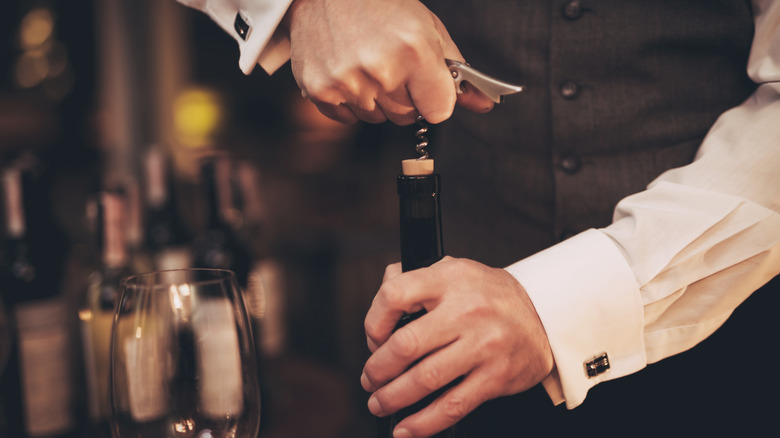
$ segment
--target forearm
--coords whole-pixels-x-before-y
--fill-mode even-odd
[[[556,372],[544,382],[555,402],[565,399],[569,408],[578,405],[592,386],[601,381],[621,377],[647,364],[691,348],[718,328],[741,302],[780,271],[780,194],[777,190],[780,171],[780,129],[780,49],[777,43],[780,6],[772,2],[755,2],[756,32],[749,65],[750,77],[759,85],[755,93],[741,105],[723,114],[706,136],[692,164],[663,173],[645,190],[618,203],[613,224],[603,230],[592,231],[507,268],[525,285],[546,328],[556,360]],[[605,351],[612,365],[608,371],[591,379],[586,375],[583,363]],[[550,267],[565,263],[566,272],[582,272],[587,278],[561,282],[562,272]],[[545,283],[544,275],[556,279]],[[628,273],[634,282],[625,280]]]

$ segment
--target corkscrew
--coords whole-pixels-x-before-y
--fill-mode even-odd
[[[415,137],[417,141],[417,143],[415,147],[416,151],[419,155],[418,160],[424,160],[429,158],[428,150],[424,149],[428,146],[428,139],[425,135],[429,129],[429,125],[425,120],[422,115],[417,115],[415,121],[418,126],[418,128],[415,133]]]
[[[524,91],[524,86],[510,84],[499,80],[485,74],[473,68],[467,63],[457,61],[449,59],[444,59],[447,65],[455,83],[457,94],[463,94],[462,82],[467,82],[497,104],[503,102],[504,96]]]
[[[463,82],[467,82],[486,96],[496,103],[502,103],[504,96],[524,91],[525,87],[504,82],[487,75],[473,68],[467,63],[457,61],[449,59],[444,59],[447,65],[453,78],[457,94],[463,94]],[[421,115],[418,115],[415,120],[418,127],[415,133],[416,142],[415,149],[419,155],[418,160],[424,160],[429,159],[429,154],[425,148],[429,145],[426,135],[429,129],[429,125]]]

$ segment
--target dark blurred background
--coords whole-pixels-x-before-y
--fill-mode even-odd
[[[413,155],[413,128],[362,124],[347,126],[328,120],[301,96],[287,65],[270,77],[258,67],[249,77],[239,71],[237,43],[206,16],[170,0],[5,0],[0,15],[0,164],[5,170],[34,159],[45,195],[37,198],[41,206],[27,209],[58,236],[38,245],[50,254],[62,254],[58,291],[39,296],[67,303],[74,423],[87,422],[86,370],[78,320],[93,271],[101,264],[95,222],[87,212],[97,193],[110,190],[124,194],[126,243],[131,258],[147,255],[152,228],[147,211],[153,209],[145,191],[151,183],[144,162],[152,150],[166,158],[175,224],[189,245],[208,227],[199,165],[204,157],[219,156],[231,163],[231,194],[220,201],[220,212],[240,248],[230,249],[251,268],[243,282],[262,276],[269,304],[256,317],[256,337],[262,356],[265,409],[261,437],[353,437],[373,434],[373,421],[364,405],[368,397],[359,386],[360,372],[367,353],[362,321],[387,264],[399,260],[395,178],[402,160]],[[130,271],[159,267],[153,264],[129,261]],[[6,310],[13,308],[16,298],[0,289]],[[5,327],[13,326],[13,311],[7,311]],[[13,413],[0,414],[0,428]]]

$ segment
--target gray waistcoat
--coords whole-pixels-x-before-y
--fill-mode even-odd
[[[616,202],[628,195],[640,191],[662,171],[689,163],[706,132],[722,112],[744,100],[755,87],[745,74],[753,27],[750,2],[731,0],[589,0],[567,2],[542,0],[488,1],[447,0],[426,2],[442,20],[466,59],[474,66],[501,79],[526,85],[527,92],[511,96],[487,115],[458,110],[452,120],[431,128],[432,150],[442,176],[445,242],[446,253],[470,257],[492,265],[506,265],[584,229],[609,225]]]
[[[487,115],[458,110],[452,119],[431,129],[431,149],[441,174],[445,253],[472,258],[494,266],[505,266],[586,228],[608,226],[617,201],[642,189],[665,170],[690,163],[703,137],[721,113],[743,101],[755,88],[745,73],[753,29],[750,2],[735,0],[605,0],[559,1],[539,0],[491,1],[439,0],[426,2],[441,19],[470,64],[501,79],[526,85],[527,91],[509,98]],[[720,436],[733,428],[743,434],[773,426],[771,409],[778,386],[777,373],[745,351],[762,351],[763,321],[775,320],[769,309],[776,309],[778,293],[759,291],[738,310],[726,326],[690,352],[665,360],[637,374],[593,387],[583,405],[571,411],[552,407],[540,386],[517,396],[496,400],[482,406],[466,420],[474,437],[599,436]],[[729,363],[750,356],[748,368],[729,371]],[[757,370],[761,381],[752,389],[743,376]]]

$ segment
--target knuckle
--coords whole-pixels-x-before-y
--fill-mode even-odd
[[[509,337],[507,330],[493,324],[491,327],[484,329],[481,342],[482,349],[486,351],[495,351],[504,348]]]
[[[427,48],[433,47],[425,23],[414,21],[409,21],[403,29],[399,29],[397,35],[395,42],[395,52],[410,61],[414,62],[423,59]]]
[[[395,88],[397,81],[396,77],[398,76],[395,67],[386,61],[376,52],[373,51],[363,57],[362,68],[365,75],[374,81],[385,91],[390,91]]]
[[[388,280],[397,275],[400,271],[400,263],[392,263],[394,264],[389,264],[385,269],[384,275],[383,278],[383,282],[387,281]]]
[[[450,392],[441,398],[441,410],[443,414],[448,420],[451,423],[455,423],[467,415],[470,410],[469,404],[467,399],[461,395]]]
[[[441,388],[444,384],[440,368],[429,366],[419,366],[415,378],[415,383],[427,391],[432,392]]]
[[[507,382],[511,380],[512,376],[512,372],[511,363],[509,359],[505,356],[499,355],[492,365],[492,369],[495,382],[499,382],[503,381]]]
[[[359,89],[359,81],[354,71],[347,69],[332,70],[326,74],[304,76],[301,81],[302,94],[311,101],[318,103],[322,103],[332,105],[339,105],[353,98]]]
[[[318,103],[332,105],[336,105],[340,103],[336,97],[337,95],[335,88],[328,82],[321,80],[312,80],[305,84],[305,86],[301,88],[303,97],[313,102]]]
[[[392,337],[392,348],[395,354],[404,359],[409,360],[416,358],[419,350],[420,341],[414,330],[407,326],[400,329],[395,332]]]
[[[467,274],[474,269],[474,265],[472,261],[468,259],[451,257],[446,257],[448,258],[442,259],[442,265],[443,269],[447,269],[450,275],[462,275]]]
[[[356,108],[363,111],[367,113],[371,113],[371,116],[378,117],[375,113],[377,109],[377,106],[375,100],[368,98],[370,99],[361,99],[357,100],[355,104]]]
[[[338,90],[342,93],[348,96],[354,97],[359,95],[362,83],[361,78],[362,75],[356,71],[353,67],[346,67],[334,71],[330,76],[331,78],[331,84],[332,88]]]
[[[490,303],[486,297],[481,294],[472,294],[466,302],[462,303],[462,307],[461,310],[465,316],[481,318],[490,314]]]
[[[378,326],[378,322],[373,319],[366,318],[364,321],[364,330],[368,341],[369,347],[372,341],[373,343],[378,337],[379,328]]]
[[[448,261],[447,265],[451,270],[458,271],[462,271],[471,268],[471,261],[467,259],[461,258],[450,257],[446,260]]]
[[[390,309],[403,309],[404,299],[405,294],[403,288],[399,287],[395,282],[390,281],[383,284],[380,288],[378,294]]]

